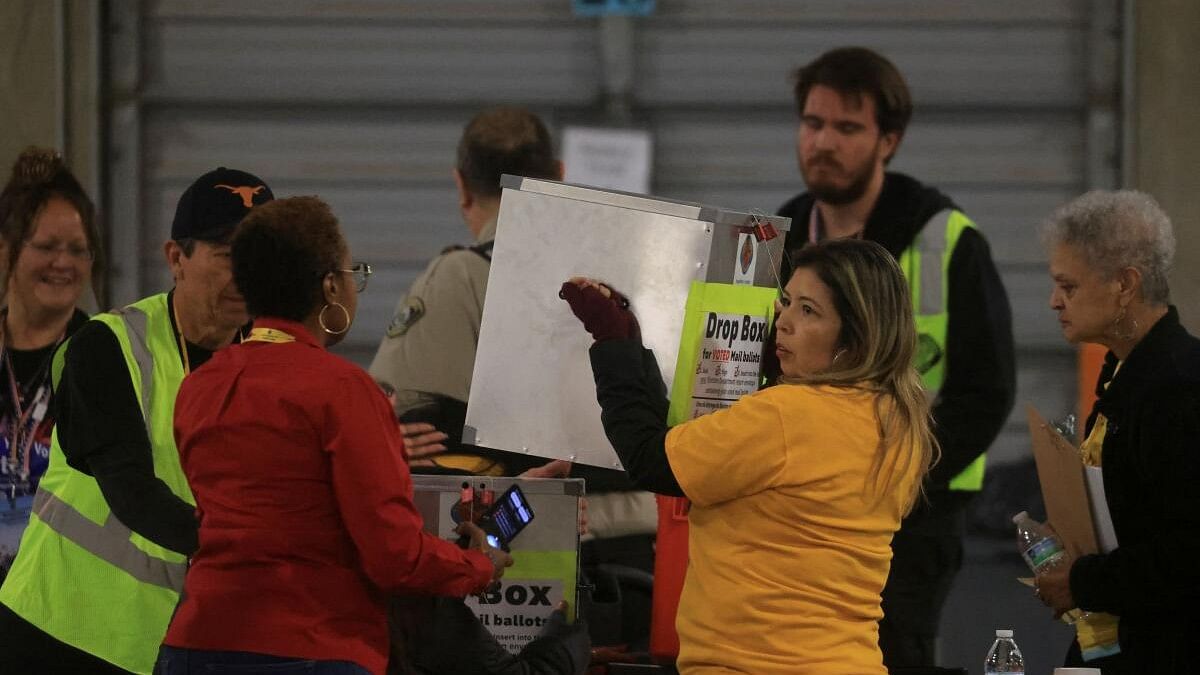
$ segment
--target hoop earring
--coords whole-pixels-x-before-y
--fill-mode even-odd
[[[1123,341],[1133,340],[1138,334],[1139,326],[1135,318],[1130,317],[1130,321],[1131,325],[1127,333],[1122,333],[1116,332],[1114,336]]]
[[[318,316],[318,322],[321,328],[327,333],[331,335],[341,335],[347,332],[350,327],[351,321],[348,311],[341,303],[334,302],[328,303],[323,307]],[[327,326],[323,316],[325,311],[331,307],[336,307],[342,311],[344,318],[344,327],[340,330],[332,330]]]
[[[1113,323],[1111,329],[1114,337],[1118,340],[1125,341],[1131,340],[1137,335],[1139,328],[1136,318],[1131,317],[1130,320],[1131,325],[1127,333],[1120,330],[1120,325],[1127,315],[1126,309],[1122,308],[1121,313]]]
[[[835,354],[831,363],[831,368],[836,365],[838,358],[848,351],[844,348],[839,350]]]

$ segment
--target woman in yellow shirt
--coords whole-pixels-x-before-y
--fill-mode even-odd
[[[889,571],[891,537],[920,494],[920,483],[937,450],[929,428],[929,406],[912,362],[916,341],[909,289],[895,260],[878,244],[856,240],[832,240],[801,250],[793,260],[795,270],[777,304],[777,350],[783,373],[780,384],[744,397],[729,408],[668,428],[665,389],[652,353],[642,347],[636,321],[625,300],[598,282],[572,278],[560,292],[596,340],[590,352],[605,431],[634,482],[641,488],[691,499],[689,565],[676,623],[680,639],[679,669],[685,673],[729,672],[882,675],[886,673],[878,645],[880,594]]]

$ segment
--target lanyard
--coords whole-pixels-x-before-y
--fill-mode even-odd
[[[7,311],[0,315],[0,350],[3,354],[4,364],[8,377],[13,418],[11,426],[10,453],[7,459],[11,467],[21,466],[20,475],[22,479],[27,479],[30,472],[31,450],[36,438],[36,430],[45,416],[48,409],[51,389],[45,381],[41,382],[28,404],[23,408],[21,402],[21,387],[17,381],[9,350],[6,345],[6,336],[2,328],[7,316]],[[46,369],[44,364],[34,376],[33,381],[43,380]],[[61,343],[63,336],[59,336],[54,345]],[[52,349],[50,359],[54,358]]]
[[[284,331],[272,328],[262,327],[257,327],[252,329],[243,342],[261,342],[279,344],[295,342],[295,338],[290,334]]]
[[[21,478],[28,478],[30,470],[30,451],[37,435],[36,430],[48,410],[49,389],[45,382],[41,384],[27,406],[23,410],[20,401],[20,388],[14,375],[11,360],[6,349],[4,354],[6,371],[8,371],[13,413],[9,458],[10,466],[21,465]]]

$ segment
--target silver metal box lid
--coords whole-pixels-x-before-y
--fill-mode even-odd
[[[669,389],[674,376],[687,298],[692,281],[732,283],[738,256],[738,242],[755,222],[770,222],[781,235],[763,245],[743,283],[773,287],[789,219],[703,205],[542,180],[505,176],[496,238],[466,418],[465,441],[494,448],[612,468],[621,466],[602,429],[588,353],[592,340],[557,294],[562,283],[574,275],[597,278],[626,294],[638,318],[645,346],[653,350]]]

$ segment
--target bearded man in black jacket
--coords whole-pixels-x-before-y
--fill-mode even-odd
[[[934,401],[933,416],[942,456],[926,480],[927,497],[904,521],[892,544],[894,558],[882,601],[885,617],[880,624],[880,643],[888,668],[936,666],[936,640],[942,607],[962,562],[966,507],[970,497],[982,487],[984,454],[1007,420],[1015,395],[1015,362],[1009,303],[984,236],[948,196],[905,175],[884,170],[898,149],[913,108],[904,78],[886,58],[866,48],[839,48],[826,53],[795,73],[795,98],[800,118],[797,136],[797,160],[808,191],[788,201],[778,212],[794,221],[785,243],[789,252],[825,238],[858,237],[878,242],[899,259],[912,291],[919,338],[917,366]]]

